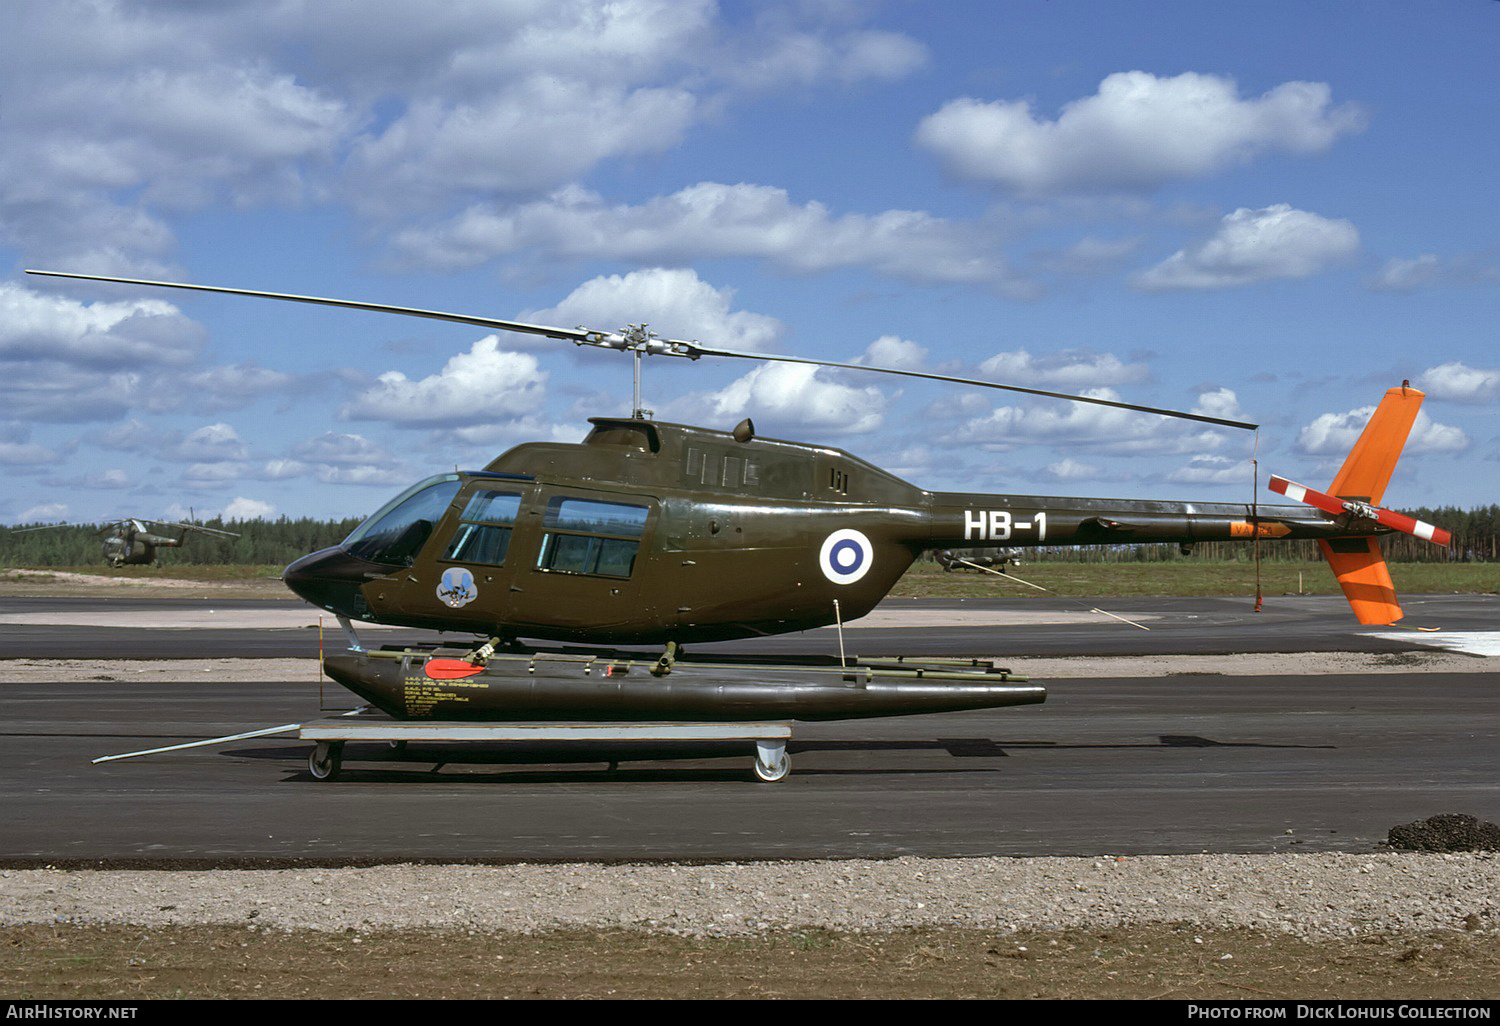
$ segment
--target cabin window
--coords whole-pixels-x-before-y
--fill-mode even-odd
[[[736,488],[742,485],[744,460],[738,457],[730,456],[725,456],[723,466],[723,485],[727,488]]]
[[[450,474],[428,479],[402,493],[353,531],[344,542],[343,548],[352,555],[374,563],[392,566],[410,566],[460,488],[459,476]]]
[[[650,508],[643,506],[554,496],[548,503],[543,524],[545,532],[537,563],[539,569],[556,572],[623,577],[630,577]]]
[[[521,500],[519,493],[480,488],[470,497],[460,517],[460,522],[442,558],[447,561],[499,565],[504,563]]]

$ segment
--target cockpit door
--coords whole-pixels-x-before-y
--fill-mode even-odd
[[[518,529],[513,545],[516,570],[511,618],[523,635],[525,625],[596,633],[614,628],[627,632],[632,624],[649,623],[652,613],[649,588],[641,586],[649,571],[651,542],[659,516],[659,503],[653,497],[559,488],[538,490],[520,517],[525,529]]]

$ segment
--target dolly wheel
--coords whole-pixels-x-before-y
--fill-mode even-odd
[[[770,783],[778,782],[784,779],[790,772],[790,757],[783,749],[772,765],[768,766],[758,758],[754,761],[754,771],[756,776],[760,781]]]
[[[316,780],[332,780],[338,776],[341,766],[342,743],[318,741],[309,757],[309,771]]]

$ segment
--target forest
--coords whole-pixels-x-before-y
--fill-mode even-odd
[[[356,527],[361,519],[323,520],[285,518],[223,522],[217,518],[199,522],[200,526],[237,533],[237,538],[188,532],[184,546],[159,550],[159,563],[181,564],[284,566],[305,554],[338,543]],[[1500,504],[1465,510],[1450,507],[1402,511],[1453,532],[1453,545],[1443,548],[1399,533],[1385,536],[1382,543],[1387,558],[1394,562],[1500,562]],[[0,528],[0,567],[80,566],[105,563],[100,548],[110,525],[20,525]],[[1187,557],[1174,545],[1120,545],[1089,547],[1047,547],[1026,550],[1026,562],[1058,561],[1081,562],[1152,562],[1192,559],[1208,562],[1232,562],[1253,559],[1253,542],[1200,542]],[[1315,543],[1308,541],[1280,542],[1260,542],[1260,560],[1282,562],[1321,561]],[[163,525],[147,524],[156,534],[174,538],[182,531]]]
[[[187,536],[182,547],[158,549],[158,562],[165,564],[234,565],[285,565],[310,552],[339,543],[362,521],[360,517],[337,520],[292,519],[284,517],[272,520],[221,521],[217,518],[194,522],[199,526],[236,533],[236,538],[195,532],[147,521],[144,525],[156,536],[171,538]],[[41,525],[22,525],[0,529],[0,566],[16,567],[80,566],[105,563],[101,548],[112,524],[55,526],[34,530]]]

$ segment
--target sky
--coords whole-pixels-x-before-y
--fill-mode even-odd
[[[433,472],[478,468],[515,443],[583,438],[589,418],[630,412],[630,358],[562,342],[392,315],[26,276],[34,268],[309,294],[612,332],[631,325],[713,346],[936,372],[1253,421],[1256,432],[886,375],[736,360],[647,358],[642,400],[657,419],[727,429],[748,415],[762,435],[840,447],[928,489],[1249,502],[1271,473],[1325,488],[1383,390],[1408,380],[1429,396],[1385,500],[1400,509],[1500,502],[1499,202],[1500,1],[1326,2],[682,0],[218,0],[9,0],[0,66],[0,523],[182,517],[358,517]]]

